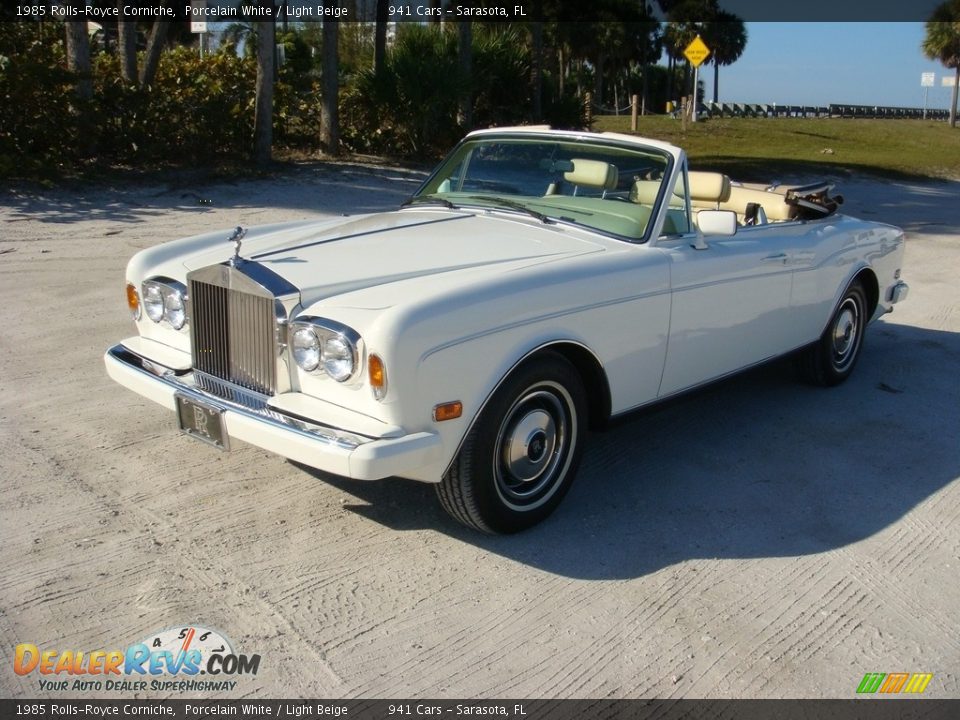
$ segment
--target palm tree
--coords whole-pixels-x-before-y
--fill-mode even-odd
[[[136,22],[132,20],[118,20],[117,24],[122,77],[129,84],[137,84],[137,73]],[[122,13],[125,0],[118,0],[118,9]]]
[[[718,10],[712,20],[704,24],[702,32],[703,39],[711,51],[710,61],[714,64],[714,82],[713,101],[718,103],[719,67],[731,65],[739,59],[745,49],[748,37],[744,22],[736,15],[724,10]]]
[[[940,61],[944,66],[955,70],[949,121],[951,129],[956,126],[958,99],[958,86],[960,86],[960,0],[948,0],[936,8],[925,26],[926,35],[921,47],[927,58]]]
[[[338,106],[339,82],[338,22],[325,18],[322,23],[322,82],[321,105],[321,143],[328,154],[335,155],[339,154],[339,123]],[[334,6],[339,6],[340,0],[333,0]]]
[[[221,45],[232,45],[238,49],[242,46],[244,57],[255,57],[257,53],[257,34],[256,23],[251,21],[232,22],[221,32]]]
[[[684,60],[683,51],[687,46],[697,35],[699,31],[699,23],[686,20],[670,20],[665,26],[662,39],[663,47],[668,57],[668,85],[667,90],[668,100],[675,100],[674,84],[676,63]],[[684,87],[678,94],[687,95],[686,90],[689,80],[689,64],[686,64],[684,74]]]
[[[463,78],[470,78],[472,73],[472,46],[473,42],[472,23],[468,21],[461,21],[458,25],[458,65]],[[473,120],[472,115],[473,98],[470,83],[464,82],[459,101],[458,120],[463,127],[468,130],[472,129]]]
[[[667,13],[669,20],[664,35],[664,45],[671,62],[683,60],[683,50],[698,33],[711,51],[709,60],[714,66],[714,102],[718,102],[719,66],[733,64],[742,54],[747,44],[747,33],[743,20],[736,15],[720,8],[716,0],[658,0],[658,5]],[[672,73],[669,81],[672,86]]]
[[[534,122],[539,122],[543,117],[542,100],[544,35],[543,22],[539,19],[542,15],[542,4],[537,0],[534,4],[533,9],[535,20],[530,23],[531,69],[530,75],[531,97],[531,115]]]
[[[153,24],[148,41],[143,65],[140,70],[139,81],[141,87],[149,86],[154,80],[159,64],[160,57],[171,21],[163,20],[156,20]]]
[[[257,33],[257,71],[255,91],[254,158],[257,164],[264,165],[270,162],[272,155],[273,98],[274,80],[275,32],[274,20],[258,22]],[[272,0],[261,0],[262,4],[272,3]]]
[[[376,8],[374,54],[374,67],[376,74],[382,71],[386,56],[387,27],[389,20],[389,0],[376,0]]]
[[[82,100],[89,100],[93,94],[93,87],[91,75],[91,64],[86,21],[65,21],[66,31],[66,48],[68,69],[76,75],[76,93],[78,98]],[[79,7],[82,3],[76,2],[74,6]]]
[[[592,0],[583,14],[596,20],[568,23],[571,27],[564,31],[571,55],[591,65],[593,72],[593,103],[600,106],[603,102],[603,93],[606,85],[617,89],[619,76],[628,70],[631,62],[642,63],[652,45],[656,45],[658,25],[651,17],[649,6],[628,0]],[[611,68],[615,69],[613,79],[609,77]]]

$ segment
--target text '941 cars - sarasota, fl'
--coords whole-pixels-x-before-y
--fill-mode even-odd
[[[553,511],[571,486],[589,429],[603,427],[609,419],[791,352],[806,380],[832,386],[848,378],[860,355],[866,326],[906,296],[908,286],[900,280],[904,241],[900,229],[843,216],[826,183],[787,188],[741,185],[718,173],[689,171],[683,150],[665,143],[630,136],[508,127],[470,133],[402,207],[393,212],[218,232],[158,245],[135,254],[126,269],[127,299],[138,333],[107,350],[105,361],[111,378],[174,412],[181,431],[224,450],[239,439],[320,470],[360,480],[402,477],[435,484],[442,506],[458,521],[485,532],[514,532],[534,525]]]

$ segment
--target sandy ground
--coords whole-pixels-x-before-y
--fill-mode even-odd
[[[518,537],[486,537],[464,530],[444,515],[429,486],[399,480],[365,484],[319,476],[247,445],[225,455],[177,434],[172,415],[107,380],[101,358],[104,349],[132,331],[123,296],[123,268],[131,253],[152,244],[206,230],[394,206],[421,178],[414,172],[346,166],[303,169],[277,179],[198,187],[127,187],[86,191],[0,194],[0,695],[85,697],[83,692],[41,692],[36,675],[13,674],[13,648],[23,641],[61,650],[122,649],[162,628],[195,623],[221,630],[242,652],[262,655],[261,669],[222,697],[851,697],[865,672],[932,672],[926,696],[960,698],[960,284],[960,184],[843,183],[850,214],[903,225],[909,232],[905,278],[912,285],[909,300],[871,329],[855,376],[841,388],[825,391],[796,384],[788,364],[773,364],[592,437],[579,478],[560,510],[545,524]]]

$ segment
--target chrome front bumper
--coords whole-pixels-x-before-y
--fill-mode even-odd
[[[372,480],[395,476],[424,480],[441,479],[432,469],[441,462],[441,443],[438,435],[426,432],[401,435],[387,431],[388,436],[376,437],[288,415],[271,406],[267,397],[249,393],[241,395],[239,391],[215,393],[198,386],[192,371],[174,371],[134,352],[121,343],[107,350],[104,359],[108,375],[121,385],[176,412],[176,394],[222,410],[226,431],[231,439],[238,439],[317,469],[358,480]]]

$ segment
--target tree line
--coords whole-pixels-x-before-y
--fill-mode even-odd
[[[668,22],[654,20],[652,4],[632,0],[535,0],[536,21],[524,23],[388,23],[388,0],[376,0],[375,23],[295,23],[258,21],[231,24],[218,51],[197,58],[197,36],[190,33],[184,3],[164,0],[175,16],[173,20],[103,22],[94,34],[83,21],[0,23],[0,89],[8,103],[0,112],[0,171],[78,166],[93,161],[147,163],[170,159],[173,144],[188,158],[246,154],[261,164],[269,162],[277,146],[321,150],[334,156],[343,150],[423,157],[436,155],[473,127],[513,123],[548,123],[561,127],[583,127],[588,93],[597,109],[628,104],[631,95],[640,94],[647,109],[662,111],[667,100],[690,92],[691,77],[681,49],[699,31],[714,49],[715,72],[741,55],[747,37],[741,20],[721,13],[714,0],[657,0]],[[124,0],[92,0],[93,5],[117,8]],[[53,129],[43,122],[53,108],[60,127]],[[256,0],[258,5],[276,10],[283,0]],[[61,0],[60,5],[89,5],[91,0]],[[665,50],[670,60],[667,68],[657,64]]]
[[[648,112],[663,112],[666,102],[693,93],[691,70],[682,51],[699,34],[712,51],[706,66],[713,72],[713,100],[719,100],[719,69],[736,62],[748,44],[744,22],[719,8],[716,0],[655,0],[663,22],[655,18],[653,5],[642,0],[534,0],[535,21],[520,23],[388,23],[388,0],[376,0],[375,23],[326,23],[246,22],[229,25],[218,50],[201,57],[181,2],[165,1],[175,14],[172,20],[106,22],[93,34],[85,22],[0,22],[0,174],[56,174],[94,164],[160,165],[185,160],[216,163],[227,160],[269,163],[277,148],[338,153],[345,151],[426,158],[440,153],[473,127],[543,122],[559,127],[584,127],[587,96],[598,110],[624,107],[636,93]],[[946,0],[928,23],[923,52],[960,72],[960,0]],[[277,8],[282,0],[255,0],[260,6]],[[119,0],[93,0],[94,5],[117,6]],[[88,4],[91,0],[66,0],[60,4]],[[950,124],[955,123],[956,87]]]

